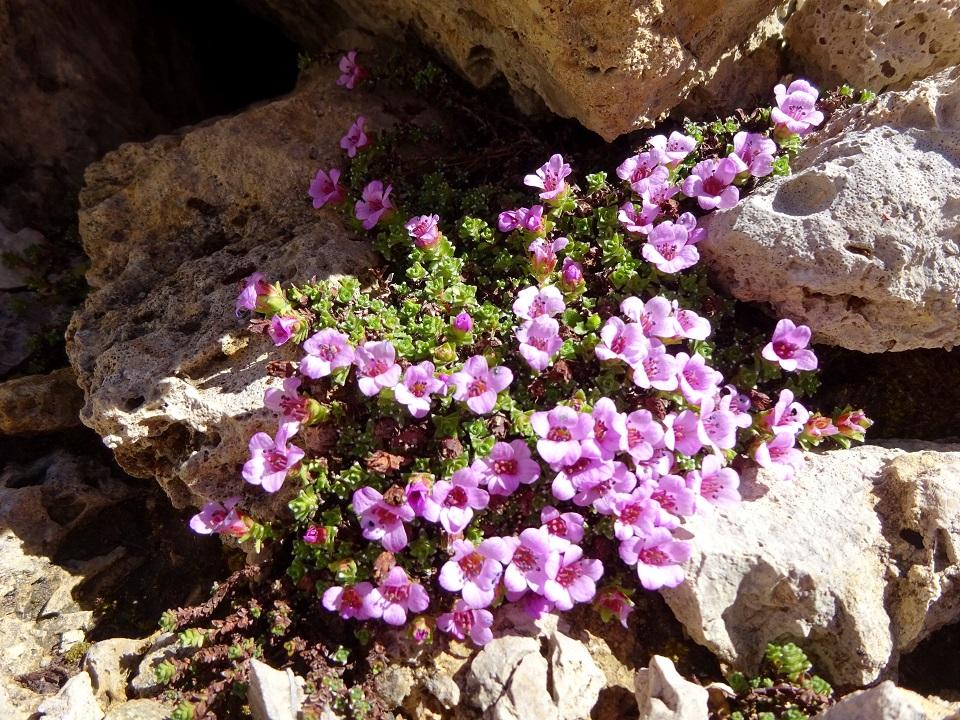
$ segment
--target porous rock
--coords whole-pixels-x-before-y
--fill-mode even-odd
[[[104,714],[95,699],[89,674],[82,672],[69,679],[55,696],[43,701],[39,706],[37,711],[41,720],[102,720]]]
[[[780,315],[811,326],[816,341],[865,352],[952,347],[960,343],[960,93],[960,66],[954,66],[901,92],[888,92],[873,101],[838,114],[794,162],[794,174],[769,181],[732,209],[713,213],[704,221],[710,237],[700,246],[716,278],[738,299],[769,304]]]
[[[87,651],[83,665],[85,671],[89,674],[96,695],[105,707],[112,703],[123,703],[127,696],[127,687],[132,670],[138,667],[145,641],[128,638],[112,638],[94,643]]]
[[[113,705],[107,710],[104,720],[167,720],[170,716],[172,708],[155,699],[137,699]]]
[[[766,643],[792,639],[811,655],[818,672],[837,684],[865,685],[894,670],[898,658],[937,628],[960,619],[956,598],[959,573],[955,498],[960,491],[960,446],[900,443],[898,447],[867,447],[807,455],[807,465],[793,482],[778,482],[765,471],[745,471],[742,476],[743,505],[691,519],[685,527],[695,536],[693,555],[686,564],[687,581],[661,593],[692,638],[738,669],[756,673]]]
[[[79,413],[83,403],[83,395],[76,383],[75,376],[71,368],[64,368],[45,375],[31,375],[0,383],[0,434],[17,435],[29,435],[68,429],[80,425]]]
[[[677,671],[672,661],[666,657],[655,655],[651,659],[648,667],[638,670],[635,680],[635,688],[640,720],[708,720],[708,691],[703,687],[684,679]]]
[[[960,706],[956,703],[948,704],[935,699],[928,699],[911,691],[898,687],[889,681],[884,681],[877,686],[852,693],[843,698],[836,704],[817,716],[816,720],[897,720],[957,720],[960,716]]]
[[[888,89],[903,89],[912,81],[922,79],[960,61],[960,2],[956,0],[822,0],[800,0],[785,26],[784,35],[793,64],[825,86],[836,86],[845,83],[877,92]]]
[[[637,3],[630,0],[523,0],[514,3],[507,0],[336,0],[354,23],[393,38],[402,38],[410,31],[445,55],[477,86],[485,87],[502,74],[520,106],[533,107],[532,98],[539,98],[553,113],[574,118],[608,140],[639,126],[648,126],[680,102],[695,87],[708,83],[723,60],[749,39],[758,23],[782,3],[777,0],[737,0],[721,3],[687,0],[671,3]],[[329,8],[325,3],[287,0],[246,0],[250,4],[270,12],[298,41],[307,46],[323,46],[329,22]],[[733,95],[745,87],[739,76],[732,75],[726,91]]]
[[[336,87],[336,68],[320,68],[291,96],[228,118],[144,144],[127,144],[88,169],[81,199],[80,229],[91,263],[87,278],[93,290],[67,332],[67,351],[87,400],[81,418],[104,438],[125,470],[138,477],[156,477],[177,506],[235,495],[242,484],[238,469],[247,457],[247,439],[257,430],[275,431],[276,419],[261,406],[265,388],[280,381],[267,375],[267,361],[297,359],[295,348],[276,348],[263,336],[251,336],[233,312],[239,281],[256,270],[284,283],[365,271],[376,262],[366,240],[354,240],[335,210],[315,211],[305,193],[316,170],[342,165],[339,139],[357,115],[366,115],[370,130],[383,130],[395,122],[382,108],[394,99]],[[282,508],[287,499],[278,494],[273,500]]]

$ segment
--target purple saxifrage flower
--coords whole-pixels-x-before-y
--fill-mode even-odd
[[[295,333],[302,320],[298,317],[275,315],[271,319],[267,329],[267,333],[276,346],[284,345]]]
[[[623,161],[617,168],[617,174],[619,178],[628,182],[635,194],[642,195],[648,192],[653,188],[667,184],[669,176],[669,170],[661,164],[663,157],[659,151],[655,150],[632,156]]]
[[[371,593],[371,601],[373,605],[377,606],[384,622],[396,626],[403,626],[406,622],[408,612],[418,613],[424,611],[429,606],[429,596],[420,583],[411,582],[403,568],[395,565],[389,572],[384,580]]]
[[[439,240],[440,234],[438,227],[439,216],[434,214],[432,215],[423,215],[411,217],[404,226],[407,230],[410,237],[414,239],[414,243],[417,248],[424,249],[435,247]]]
[[[777,126],[786,128],[788,132],[804,135],[823,122],[824,114],[816,109],[816,103],[820,91],[805,80],[800,79],[792,82],[788,88],[779,83],[774,89],[777,106],[771,110],[771,119]]]
[[[601,342],[597,344],[594,351],[597,358],[604,361],[613,360],[619,360],[629,364],[637,362],[647,354],[650,348],[650,344],[640,325],[636,323],[625,323],[619,318],[614,316],[609,318],[601,330],[600,335]]]
[[[503,570],[502,565],[498,558],[502,556],[502,546],[492,539],[484,540],[476,549],[468,540],[456,540],[452,543],[453,557],[442,566],[438,580],[441,587],[450,592],[461,592],[463,599],[469,607],[479,609],[487,607],[494,600],[495,589]]]
[[[474,515],[474,511],[486,508],[489,502],[489,493],[478,487],[483,475],[469,467],[455,471],[449,481],[441,480],[434,484],[431,495],[434,505],[426,505],[424,518],[433,522],[439,521],[444,530],[453,536],[460,533],[467,527]]]
[[[563,343],[559,335],[559,323],[555,319],[545,316],[540,316],[535,319],[526,323],[516,331],[516,336],[520,343],[519,348],[520,354],[532,369],[538,372],[545,370],[550,363],[553,357],[559,350]]]
[[[310,415],[307,398],[300,395],[298,391],[302,381],[297,377],[284,378],[281,388],[271,387],[266,389],[264,393],[264,406],[280,414],[284,421],[294,421],[300,423],[304,422]]]
[[[771,341],[763,348],[761,353],[763,358],[769,361],[778,363],[784,371],[807,370],[815,370],[819,363],[813,351],[806,349],[811,337],[811,331],[809,327],[804,325],[797,326],[790,319],[781,319],[777,324]]]
[[[570,166],[565,162],[560,154],[553,154],[550,159],[533,174],[525,175],[524,184],[530,187],[540,188],[542,191],[539,196],[543,200],[554,200],[565,193],[568,187],[565,178],[571,174]]]
[[[643,587],[648,590],[656,590],[662,587],[676,587],[684,580],[684,572],[681,564],[690,558],[693,550],[689,544],[675,540],[668,529],[660,527],[653,529],[648,536],[636,536],[620,544],[620,557],[627,565],[636,565],[638,576]]]
[[[333,168],[328,171],[318,170],[316,175],[310,184],[308,194],[312,199],[314,208],[318,209],[328,205],[336,205],[346,200],[346,190],[339,182],[341,174],[339,169]]]
[[[468,635],[477,646],[482,646],[491,641],[493,636],[490,628],[493,622],[493,617],[490,611],[483,609],[474,609],[462,600],[456,600],[452,612],[441,614],[437,619],[437,626],[443,631],[463,641]]]
[[[377,395],[382,389],[395,387],[401,378],[401,367],[395,363],[395,349],[390,341],[365,342],[355,350],[354,364],[357,366],[358,384],[361,391],[365,396],[370,397]]]
[[[356,118],[354,122],[340,141],[340,147],[346,151],[348,157],[352,158],[356,156],[358,151],[368,146],[370,142],[366,132],[366,118],[361,115]]]
[[[660,205],[643,200],[641,204],[641,210],[637,213],[637,205],[632,202],[625,202],[620,208],[618,215],[619,222],[624,225],[628,232],[648,235],[653,229],[653,223],[660,214]]]
[[[425,361],[408,367],[404,374],[402,382],[394,386],[394,395],[397,402],[406,406],[411,415],[415,418],[421,418],[429,414],[431,403],[431,394],[444,394],[446,390],[446,384],[435,376],[435,368],[432,362]]]
[[[687,226],[667,220],[654,227],[642,249],[642,257],[656,266],[658,270],[664,273],[672,274],[693,266],[698,262],[700,256],[698,251],[691,240],[691,236]]]
[[[507,387],[512,381],[512,372],[504,366],[489,368],[486,359],[481,355],[475,355],[467,360],[462,369],[451,376],[451,381],[455,388],[454,399],[464,402],[473,413],[480,415],[490,413],[496,404],[498,393]]]
[[[359,620],[371,619],[380,617],[381,608],[376,605],[372,596],[373,588],[369,582],[361,582],[354,585],[344,586],[334,586],[327,589],[322,596],[322,604],[328,610],[338,612],[343,619],[353,618]]]
[[[542,571],[529,573],[528,581],[533,589],[555,604],[558,609],[563,611],[572,609],[573,605],[577,603],[590,602],[596,594],[596,582],[603,574],[603,565],[599,560],[583,558],[583,549],[576,545],[568,545],[565,549],[549,557]]]
[[[357,61],[357,51],[351,50],[340,58],[338,65],[341,74],[337,80],[337,85],[344,87],[350,90],[354,89],[356,85],[362,78],[365,74],[365,70]]]
[[[372,541],[380,541],[386,550],[396,553],[406,547],[408,540],[404,523],[414,520],[415,513],[405,499],[399,504],[387,502],[380,492],[371,487],[362,487],[355,491],[352,498],[354,510],[360,518],[361,525],[363,529],[363,537]]]
[[[548,412],[534,412],[530,419],[533,429],[541,439],[537,443],[537,450],[541,457],[552,466],[558,467],[571,465],[579,459],[582,453],[581,442],[589,437],[593,428],[593,418],[589,415],[579,413],[571,407],[557,406]]]
[[[754,453],[754,459],[760,466],[771,470],[776,476],[778,480],[785,481],[792,480],[805,464],[802,452],[795,447],[795,436],[790,433],[776,433],[773,438],[760,443]]]
[[[772,172],[776,146],[775,142],[764,135],[757,133],[738,132],[734,137],[734,152],[728,156],[737,166],[737,173],[749,172],[753,177],[765,177]]]
[[[389,196],[392,191],[392,185],[387,185],[385,189],[381,180],[373,180],[363,190],[361,198],[355,205],[355,217],[362,222],[362,227],[366,230],[370,230],[375,227],[382,217],[394,208]]]
[[[726,209],[733,207],[739,201],[739,189],[731,184],[738,173],[738,164],[728,158],[708,159],[696,164],[682,184],[682,192],[689,197],[696,198],[701,208],[705,210]]]
[[[307,354],[301,361],[299,367],[300,373],[309,379],[317,379],[328,376],[336,369],[350,366],[354,361],[354,350],[350,345],[346,335],[331,328],[326,328],[314,334],[304,342],[303,347]]]
[[[496,442],[487,457],[477,459],[472,466],[484,477],[487,489],[491,495],[508,496],[517,490],[520,484],[529,484],[534,482],[540,477],[540,465],[531,458],[531,452],[525,441],[519,439],[508,442]]]
[[[611,459],[618,453],[626,449],[626,437],[627,431],[624,413],[617,411],[615,403],[610,398],[601,397],[594,405],[591,415],[593,422],[593,439],[605,459]]]
[[[648,139],[648,144],[660,153],[662,160],[670,167],[674,167],[687,157],[696,147],[697,143],[695,138],[683,134],[677,131],[672,131],[668,139],[665,135],[656,135]]]
[[[542,527],[552,535],[575,544],[580,542],[584,535],[584,519],[581,514],[574,512],[568,512],[562,513],[552,506],[543,506],[540,516]]]
[[[261,486],[265,491],[272,493],[280,489],[290,469],[304,457],[304,451],[295,445],[288,444],[289,438],[298,432],[299,422],[284,422],[280,426],[274,438],[263,432],[259,432],[253,435],[249,442],[250,459],[243,465],[242,476],[247,483]]]
[[[562,295],[556,287],[551,285],[543,288],[531,287],[525,288],[519,292],[512,306],[513,312],[520,317],[531,321],[542,315],[553,316],[564,311],[565,305]]]
[[[244,520],[244,515],[235,507],[240,503],[241,497],[230,497],[222,503],[214,501],[207,502],[203,507],[200,512],[192,517],[189,523],[190,529],[199,534],[224,534],[240,538],[250,530]]]

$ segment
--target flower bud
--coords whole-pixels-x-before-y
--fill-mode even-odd
[[[455,330],[461,333],[466,333],[470,332],[473,326],[473,322],[471,316],[465,311],[461,311],[453,321],[452,325]]]
[[[568,257],[564,259],[561,276],[561,287],[568,292],[573,290],[583,283],[583,275],[582,266]]]

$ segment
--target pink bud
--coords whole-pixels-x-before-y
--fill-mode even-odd
[[[565,258],[562,270],[562,283],[566,289],[573,289],[583,281],[583,275],[582,266],[578,263],[569,258]]]
[[[465,333],[470,332],[473,324],[471,317],[465,310],[457,315],[453,322],[454,329],[460,332]]]

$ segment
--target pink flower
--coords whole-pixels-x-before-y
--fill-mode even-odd
[[[403,376],[403,382],[394,386],[394,395],[397,402],[406,406],[411,415],[415,418],[422,418],[428,414],[431,404],[431,394],[446,394],[446,384],[434,376],[435,368],[432,362],[425,361],[408,367]]]
[[[573,498],[574,503],[580,506],[592,505],[594,511],[602,515],[611,515],[614,511],[614,502],[618,496],[633,491],[637,483],[636,475],[628,470],[624,463],[616,461],[606,461],[607,466],[612,468],[612,474],[578,481],[577,493]]]
[[[550,488],[554,498],[564,501],[574,498],[575,503],[582,506],[589,505],[595,498],[595,494],[588,497],[587,493],[614,475],[614,464],[609,460],[604,459],[600,450],[593,441],[588,440],[581,443],[580,457],[571,463],[554,467],[558,471]]]
[[[390,341],[383,341],[375,342],[371,341],[365,343],[355,351],[354,363],[358,369],[358,384],[361,391],[365,396],[370,397],[377,395],[382,389],[395,387],[401,378],[401,367],[395,363],[395,349]]]
[[[295,377],[284,378],[281,389],[273,387],[265,389],[264,398],[264,405],[269,409],[281,414],[283,420],[301,423],[308,419],[310,414],[306,397],[300,395],[298,391],[302,379]]]
[[[680,192],[680,188],[676,185],[670,184],[662,184],[649,187],[646,193],[642,195],[644,201],[663,207],[668,201]]]
[[[327,610],[338,612],[343,619],[353,618],[359,620],[379,618],[382,609],[375,604],[373,595],[373,586],[368,582],[361,582],[354,585],[344,586],[334,586],[327,589],[322,596],[322,604]]]
[[[558,260],[556,252],[568,244],[567,238],[559,237],[552,241],[548,241],[542,238],[538,238],[531,242],[528,247],[533,275],[542,282],[555,268]]]
[[[414,239],[414,243],[417,248],[424,249],[435,247],[439,240],[440,234],[438,227],[439,216],[434,214],[411,217],[404,226],[407,230],[410,237]]]
[[[348,157],[352,158],[356,156],[358,151],[368,146],[370,142],[365,130],[366,118],[361,115],[356,118],[354,122],[340,141],[340,147],[346,151]]]
[[[194,515],[189,522],[190,528],[196,533],[205,535],[213,533],[241,537],[249,532],[249,526],[244,522],[245,516],[235,507],[241,502],[241,497],[230,497],[222,503],[214,501],[207,502],[198,514]]]
[[[421,584],[410,581],[405,571],[400,566],[393,566],[384,581],[377,586],[370,594],[371,603],[378,608],[378,614],[388,625],[401,626],[406,623],[408,612],[418,613],[424,611],[429,606],[429,597]]]
[[[699,494],[701,499],[708,504],[723,508],[739,503],[741,499],[738,489],[739,483],[739,477],[736,471],[728,467],[723,467],[721,459],[715,455],[708,455],[703,458],[700,469],[688,472],[686,476],[687,483],[690,488]]]
[[[737,174],[749,171],[753,177],[765,177],[771,173],[777,146],[774,141],[764,135],[757,133],[738,132],[734,137],[734,152],[727,157],[737,165]]]
[[[660,213],[660,205],[648,202],[645,199],[642,203],[641,212],[637,213],[636,206],[633,202],[625,202],[621,207],[618,213],[618,221],[623,224],[628,232],[636,233],[647,235],[653,230],[653,223]]]
[[[672,304],[679,336],[687,339],[704,340],[711,334],[711,326],[709,321],[690,310],[680,308],[678,303],[675,299]]]
[[[626,441],[627,451],[636,462],[644,461],[653,457],[655,449],[663,447],[664,429],[653,417],[649,410],[637,410],[626,416]]]
[[[462,311],[453,319],[452,326],[455,331],[465,334],[470,332],[473,326],[472,318],[469,313],[465,311]]]
[[[798,370],[815,370],[818,365],[818,361],[814,353],[810,350],[805,349],[811,338],[811,331],[809,327],[804,325],[797,326],[790,319],[782,319],[777,324],[771,342],[764,347],[761,354],[763,358],[769,361],[778,363],[782,369],[788,372]]]
[[[440,586],[450,592],[462,592],[464,602],[471,608],[480,609],[489,606],[494,599],[495,589],[503,571],[502,564],[497,558],[502,556],[503,549],[500,543],[492,539],[484,540],[475,550],[472,542],[465,540],[456,540],[452,543],[453,557],[442,566],[438,579]]]
[[[272,289],[270,285],[266,282],[264,273],[256,272],[244,279],[242,289],[235,302],[235,310],[238,317],[245,311],[253,311],[257,309],[258,301],[259,298],[270,293]]]
[[[354,350],[349,344],[347,336],[331,328],[327,328],[314,334],[304,342],[303,347],[307,354],[301,361],[299,368],[301,374],[310,379],[317,379],[328,376],[336,369],[350,366],[354,361]]]
[[[642,249],[642,256],[649,262],[653,263],[661,272],[670,274],[678,272],[696,264],[700,257],[697,248],[692,244],[688,228],[684,225],[667,220],[657,225],[648,236],[647,240]]]
[[[795,435],[801,432],[808,419],[810,414],[802,404],[794,401],[794,395],[792,391],[786,388],[781,390],[776,406],[763,415],[763,423],[771,432],[776,433],[786,432]]]
[[[493,622],[493,617],[489,610],[481,609],[473,609],[462,600],[457,600],[451,613],[441,614],[437,619],[437,627],[460,640],[464,640],[468,635],[477,646],[483,646],[492,640],[492,632],[490,628]]]
[[[634,193],[641,195],[653,188],[667,184],[669,176],[669,170],[660,163],[664,158],[658,150],[637,154],[623,161],[617,169],[617,176],[623,180],[628,181]]]
[[[354,511],[359,516],[364,538],[373,541],[379,541],[386,550],[395,553],[406,547],[408,542],[404,522],[411,522],[416,514],[407,502],[398,505],[386,502],[382,494],[373,488],[366,486],[355,491],[352,498]]]
[[[732,449],[736,443],[736,434],[738,426],[738,419],[736,414],[729,409],[729,402],[725,405],[722,400],[718,403],[714,397],[704,395],[700,407],[700,420],[701,440],[705,446],[711,446],[715,452]]]
[[[271,318],[267,331],[276,346],[284,345],[295,333],[301,321],[299,317],[292,317],[276,315]]]
[[[543,200],[554,200],[565,193],[568,187],[565,178],[571,174],[571,167],[564,162],[561,154],[553,154],[550,159],[533,174],[525,175],[524,184],[530,187],[540,188],[542,191],[539,196]]]
[[[656,590],[662,587],[676,587],[684,580],[684,571],[680,565],[688,560],[693,552],[689,544],[675,540],[668,529],[659,527],[654,529],[646,536],[636,536],[620,544],[620,557],[627,565],[636,565],[638,576],[643,587],[648,590]]]
[[[617,617],[624,629],[628,628],[628,618],[634,609],[634,604],[621,590],[613,588],[607,588],[599,593],[595,602],[596,606],[600,609],[602,619],[606,622],[612,616]]]
[[[650,351],[650,343],[644,334],[641,326],[636,323],[625,323],[619,318],[614,316],[609,318],[601,330],[600,335],[601,342],[597,344],[594,350],[596,357],[603,361],[612,360],[620,360],[628,364],[635,364]]]
[[[836,426],[841,435],[855,439],[862,439],[866,430],[873,425],[873,421],[866,416],[862,410],[845,411],[837,417]]]
[[[700,451],[703,445],[701,438],[700,423],[698,415],[690,410],[684,410],[678,414],[671,413],[666,416],[663,421],[666,428],[664,435],[664,446],[671,451],[677,451],[692,457]]]
[[[670,392],[676,390],[679,384],[678,373],[679,364],[676,358],[668,353],[663,345],[658,343],[652,346],[647,355],[632,364],[632,381],[640,388],[650,388]]]
[[[724,381],[722,374],[707,365],[705,360],[698,352],[691,356],[682,352],[675,356],[679,369],[678,378],[681,391],[688,402],[694,404],[700,404],[703,397],[716,395],[717,387]]]
[[[771,113],[771,120],[778,126],[785,127],[789,132],[804,135],[823,122],[824,114],[816,109],[816,104],[819,94],[819,90],[803,79],[794,81],[787,87],[781,84],[775,85],[774,92],[778,107],[773,109]]]
[[[652,531],[657,524],[659,513],[656,503],[651,502],[652,487],[646,483],[635,488],[629,493],[619,494],[613,500],[614,534],[617,539],[622,541],[637,535],[645,535]]]
[[[696,139],[673,130],[668,139],[663,135],[657,135],[648,139],[648,144],[661,153],[662,158],[666,159],[668,166],[674,167],[687,157],[696,147],[697,143]]]
[[[506,590],[511,593],[520,593],[532,588],[528,578],[535,573],[542,573],[547,562],[551,556],[557,553],[559,548],[567,543],[554,537],[544,528],[527,528],[521,532],[520,537],[506,537],[493,539],[503,545],[501,557],[505,567],[503,577],[503,583]]]
[[[250,459],[243,465],[242,478],[250,484],[262,486],[265,491],[272,493],[280,489],[290,469],[304,457],[304,451],[293,445],[288,445],[288,440],[299,430],[299,422],[286,422],[281,423],[274,439],[262,431],[253,435],[249,442]]]
[[[516,337],[520,341],[519,350],[521,355],[531,368],[538,372],[542,372],[550,363],[553,357],[559,350],[563,343],[559,335],[559,324],[555,319],[544,316],[540,316],[533,320],[526,322],[521,328],[516,331]]]
[[[575,544],[580,542],[584,535],[584,517],[577,512],[568,512],[562,513],[552,506],[547,505],[542,508],[540,516],[542,525],[540,527],[545,529],[552,535]]]
[[[559,610],[570,610],[575,603],[590,602],[596,594],[596,582],[603,574],[603,566],[599,560],[583,559],[583,550],[577,545],[569,545],[560,552],[553,554],[547,559],[543,570],[529,573],[528,582],[534,590],[556,605]]]
[[[626,438],[627,432],[625,415],[617,411],[615,403],[609,398],[601,397],[594,405],[591,415],[593,422],[593,438],[605,458],[611,459],[618,453],[626,449]]]
[[[520,484],[529,484],[534,482],[540,477],[540,465],[531,458],[531,452],[525,441],[518,439],[510,442],[496,442],[487,458],[478,458],[472,466],[484,477],[487,490],[491,495],[508,496],[517,490]]]
[[[727,209],[736,205],[739,199],[739,189],[731,184],[738,173],[738,166],[734,161],[728,158],[704,160],[696,164],[681,185],[683,193],[689,197],[696,198],[701,208],[705,210],[712,210],[716,208]]]
[[[384,188],[381,180],[373,180],[365,187],[362,193],[362,199],[357,201],[355,207],[356,218],[362,222],[362,227],[366,230],[371,230],[385,214],[392,210],[393,206],[389,196],[392,191],[392,185],[388,185]]]
[[[520,317],[531,321],[542,315],[553,316],[564,311],[565,305],[562,295],[556,287],[551,285],[541,289],[533,286],[525,288],[518,293],[517,298],[513,304],[513,312]]]
[[[538,204],[528,208],[522,207],[512,211],[506,211],[499,214],[498,221],[498,229],[502,232],[510,232],[519,228],[520,229],[530,233],[539,233],[544,229],[543,218],[544,207]]]
[[[451,376],[451,382],[455,386],[454,399],[464,401],[469,409],[476,414],[481,415],[491,412],[496,404],[498,393],[506,388],[513,380],[512,372],[506,366],[497,366],[489,369],[486,359],[481,355],[475,355],[467,360],[462,369]]]
[[[565,257],[563,263],[561,273],[560,285],[566,292],[571,292],[583,283],[583,269],[581,264],[576,262],[569,257]]]
[[[415,480],[407,484],[405,491],[406,501],[414,511],[416,517],[425,517],[429,516],[434,518],[433,523],[439,518],[439,506],[433,499],[431,495],[431,485],[421,480]]]
[[[308,194],[313,200],[313,207],[319,209],[329,204],[334,205],[341,203],[346,199],[346,190],[338,183],[342,172],[335,168],[328,171],[319,170],[309,187]]]
[[[337,81],[337,85],[342,86],[350,90],[354,89],[357,83],[366,75],[366,70],[357,63],[357,51],[350,51],[339,59],[339,69],[341,73]]]
[[[696,507],[697,492],[689,488],[684,478],[671,474],[664,474],[654,481],[655,485],[651,494],[651,500],[657,503],[661,509],[674,516],[685,517],[694,514]],[[662,521],[657,523],[663,525]]]
[[[557,406],[548,412],[534,412],[529,420],[534,430],[541,439],[537,441],[537,450],[541,457],[555,468],[573,465],[581,456],[581,442],[589,437],[593,426],[592,417],[565,406]]]
[[[647,337],[670,338],[677,334],[677,327],[671,313],[673,308],[669,300],[661,296],[654,296],[645,303],[637,297],[630,296],[622,301],[620,307],[622,314],[634,322],[639,323]]]
[[[424,517],[431,522],[439,522],[446,531],[452,535],[460,533],[468,526],[474,515],[474,511],[486,508],[489,502],[489,492],[478,488],[483,475],[471,468],[463,468],[453,473],[450,481],[440,480],[433,487],[431,496],[435,504],[426,506]]]
[[[762,467],[767,468],[774,472],[778,480],[785,481],[792,480],[804,465],[803,453],[794,447],[795,441],[795,436],[789,433],[776,433],[773,438],[759,444],[754,453],[754,460]]]

